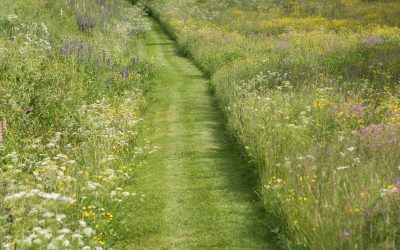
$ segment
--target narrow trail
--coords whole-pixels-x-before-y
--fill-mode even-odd
[[[139,169],[131,190],[137,193],[136,198],[129,201],[124,207],[126,214],[121,218],[123,239],[116,249],[270,249],[263,225],[262,210],[253,189],[252,180],[246,175],[246,171],[230,145],[224,130],[224,121],[221,113],[217,108],[207,79],[199,69],[188,59],[179,55],[175,42],[169,38],[158,23],[154,22],[147,38],[146,51],[147,56],[155,57],[163,65],[159,75],[159,81],[150,94],[147,113],[144,119],[143,137],[150,141],[151,146],[155,146],[159,149],[147,158],[145,164]]]

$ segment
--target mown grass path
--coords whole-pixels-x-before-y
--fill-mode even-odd
[[[159,24],[153,22],[153,27],[147,38],[146,52],[147,56],[155,57],[163,65],[159,75],[159,82],[150,93],[148,110],[144,122],[144,138],[149,140],[151,145],[158,147],[157,151],[149,156],[143,166],[138,170],[132,190],[138,194],[124,206],[126,213],[119,219],[124,226],[118,234],[123,239],[118,247],[126,249],[269,249],[263,225],[262,210],[254,190],[254,180],[250,180],[242,164],[230,146],[225,133],[223,116],[217,108],[207,80],[200,70],[188,59],[179,55],[175,42],[168,37]]]

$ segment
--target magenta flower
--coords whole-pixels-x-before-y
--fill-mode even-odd
[[[26,110],[26,114],[30,114],[33,113],[33,109],[31,108],[30,108]]]

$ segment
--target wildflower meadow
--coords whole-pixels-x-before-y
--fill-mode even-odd
[[[188,0],[0,0],[0,250],[29,249],[292,249],[400,249],[400,2],[395,0]]]
[[[265,211],[265,224],[280,246],[290,249],[398,249],[400,238],[399,230],[400,180],[399,136],[400,98],[399,94],[400,32],[399,25],[400,5],[398,1],[331,0],[327,1],[184,1],[148,1],[143,2],[178,42],[182,54],[189,55],[210,76],[220,105],[226,115],[229,129],[242,146],[260,180],[260,189]]]
[[[140,199],[140,195],[126,190],[127,184],[132,183],[133,174],[141,162],[142,156],[151,150],[145,146],[137,146],[137,139],[142,121],[141,117],[145,104],[144,93],[149,89],[153,66],[140,55],[143,35],[149,27],[142,9],[124,1],[0,1],[0,213],[0,249],[105,249],[112,245],[120,228],[113,218],[121,213],[120,206],[128,199]]]

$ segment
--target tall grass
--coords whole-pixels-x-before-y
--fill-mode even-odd
[[[71,1],[6,1],[0,1],[0,187],[0,249],[101,249],[111,247],[122,229],[113,216],[123,213],[118,206],[127,199],[135,199],[135,194],[124,190],[126,183],[131,182],[132,174],[141,161],[140,156],[148,150],[138,147],[136,140],[141,122],[141,114],[145,104],[144,95],[148,88],[153,73],[152,66],[140,57],[141,38],[147,29],[143,10],[132,6],[126,1],[93,1],[85,0]]]
[[[290,249],[395,249],[399,248],[400,164],[399,150],[400,120],[399,72],[400,34],[398,19],[400,4],[396,1],[223,1],[150,1],[142,1],[177,40],[183,53],[189,54],[211,77],[222,108],[226,111],[229,127],[245,148],[261,179],[261,188],[266,214],[266,223],[284,247]]]

